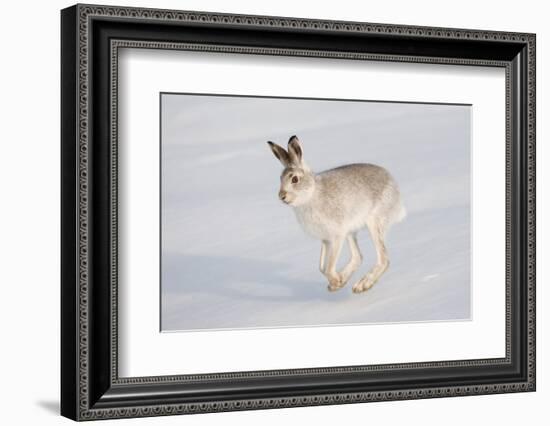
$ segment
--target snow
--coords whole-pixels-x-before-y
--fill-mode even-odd
[[[469,320],[471,315],[470,284],[470,149],[471,107],[466,105],[446,105],[201,96],[162,94],[161,327],[162,331],[278,327],[430,321]],[[290,207],[282,204],[277,197],[281,167],[265,142],[269,139],[283,145],[292,134],[297,134],[302,143],[306,160],[315,172],[352,162],[370,162],[387,168],[399,184],[407,212],[405,220],[391,228],[386,242],[391,260],[390,268],[373,288],[363,294],[352,294],[351,285],[369,270],[375,259],[374,247],[366,230],[359,234],[359,244],[364,256],[363,264],[344,289],[328,293],[326,279],[318,270],[320,242],[308,237],[300,227]],[[343,265],[350,256],[346,246],[339,263]]]

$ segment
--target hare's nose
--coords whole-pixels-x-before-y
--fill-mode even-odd
[[[279,198],[283,201],[285,201],[287,194],[287,192],[282,190],[280,191],[279,192]]]

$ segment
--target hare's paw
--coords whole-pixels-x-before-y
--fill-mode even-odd
[[[376,282],[372,274],[369,273],[362,278],[356,283],[353,285],[352,290],[355,293],[359,293],[364,292],[370,289]]]
[[[330,292],[334,292],[340,290],[343,286],[344,285],[337,286],[333,286],[329,284],[327,287],[328,291]]]
[[[346,282],[342,279],[342,275],[337,273],[337,274],[332,275],[327,277],[329,282],[328,289],[330,292],[336,291],[340,289],[344,286]]]

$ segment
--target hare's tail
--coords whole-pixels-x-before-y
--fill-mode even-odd
[[[375,213],[386,232],[394,224],[403,221],[407,214],[398,190],[394,187],[390,187],[386,193],[384,198],[384,202],[381,204],[381,208]]]
[[[385,223],[386,225],[386,232],[395,224],[400,222],[404,220],[407,214],[406,210],[404,206],[400,200],[399,200],[388,213],[390,213],[386,217]]]
[[[408,215],[404,206],[400,201],[395,213],[393,222],[396,223],[398,223],[405,219],[405,217]]]

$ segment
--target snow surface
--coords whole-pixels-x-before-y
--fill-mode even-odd
[[[161,257],[161,327],[162,331],[330,325],[385,322],[409,322],[471,319],[470,286],[470,162],[471,106],[449,105],[255,98],[162,94]],[[304,157],[315,172],[353,162],[368,162],[386,167],[398,182],[407,212],[405,220],[392,228],[386,241],[391,261],[390,268],[373,288],[363,294],[352,294],[351,285],[369,270],[375,260],[374,247],[366,230],[359,234],[359,244],[364,256],[363,264],[344,289],[334,293],[328,292],[326,279],[318,270],[320,242],[308,237],[300,227],[290,207],[282,204],[277,197],[281,167],[266,144],[267,139],[284,145],[292,134],[298,134],[304,149]],[[347,246],[342,253],[340,266],[348,260]]]

